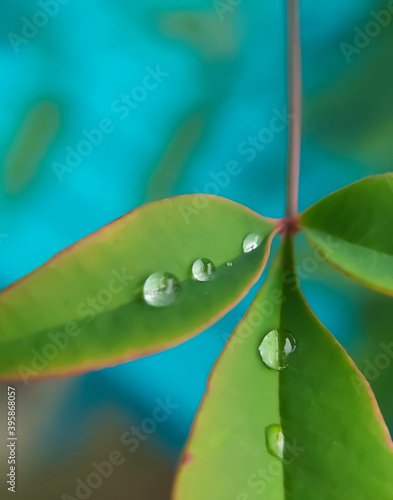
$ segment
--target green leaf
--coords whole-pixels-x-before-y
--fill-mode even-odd
[[[125,361],[169,347],[201,331],[216,321],[241,300],[260,275],[265,264],[276,225],[275,221],[265,219],[243,206],[220,197],[201,195],[187,195],[145,205],[118,219],[56,255],[41,267],[4,290],[0,295],[0,373],[2,378],[65,374],[71,371],[83,371]],[[143,295],[143,283],[153,272],[166,271],[176,276],[180,282],[181,290],[173,303],[166,307],[154,307],[145,302]],[[193,262],[199,258],[209,258],[217,268],[213,280],[202,282],[194,279],[191,272]],[[249,233],[258,233],[264,241],[253,251],[242,253],[242,240]]]
[[[311,244],[318,248],[324,255],[330,264],[348,276],[372,288],[387,294],[393,295],[393,226],[392,222],[393,212],[393,173],[366,178],[346,187],[326,197],[305,211],[300,218],[301,227]]]
[[[304,134],[308,139],[318,143],[331,153],[338,151],[341,157],[349,158],[362,164],[371,164],[374,172],[381,172],[391,168],[393,145],[391,138],[393,129],[393,121],[391,111],[393,100],[392,86],[393,80],[393,68],[390,63],[391,59],[392,31],[391,26],[388,30],[383,29],[377,39],[358,57],[357,49],[353,44],[353,32],[347,30],[348,38],[339,44],[342,55],[342,67],[337,72],[335,78],[317,92],[304,97]],[[355,26],[360,26],[362,30],[371,19],[368,11],[363,17],[353,21]],[[352,168],[348,163],[347,169]]]
[[[35,104],[26,114],[19,128],[15,133],[15,137],[4,158],[4,188],[6,192],[13,195],[21,192],[37,177],[40,172],[40,168],[44,167],[43,161],[58,131],[61,121],[61,115],[60,106],[56,103],[51,101],[43,100]]]
[[[301,293],[294,271],[292,241],[288,240],[282,246],[265,283],[245,316],[229,340],[210,377],[207,392],[193,427],[175,485],[174,500],[199,500],[203,498],[219,500],[252,500],[256,499],[277,500],[368,500],[375,498],[386,500],[393,498],[393,456],[391,439],[368,384],[340,345],[320,323],[310,309]],[[268,368],[261,359],[259,347],[266,335],[274,329],[290,332],[296,342],[296,350],[287,358],[288,366],[280,371]],[[282,434],[285,442],[282,461],[278,458]],[[278,358],[271,355],[269,362]],[[267,444],[275,454],[268,451]]]

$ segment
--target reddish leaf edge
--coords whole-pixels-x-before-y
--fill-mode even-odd
[[[364,286],[389,296],[393,296],[393,290],[392,290],[377,286],[350,273],[331,261],[324,251],[304,233],[308,242],[311,246],[313,248],[320,250],[323,256],[330,266],[353,281],[358,283]],[[386,182],[390,185],[393,195],[393,172],[386,172],[388,173],[367,176],[347,185],[335,190],[328,194],[322,199],[327,198],[342,190],[365,181],[377,178],[385,178]],[[316,229],[311,226],[309,226],[302,221],[303,215],[310,209],[316,205],[322,200],[320,200],[307,207],[298,217],[298,225],[299,231],[302,231],[302,227],[310,229]]]
[[[305,213],[312,208],[317,205],[323,200],[349,187],[356,185],[365,181],[374,179],[379,178],[385,178],[386,182],[390,185],[392,190],[393,195],[393,172],[388,172],[386,173],[367,176],[341,187],[329,193],[308,207],[299,214],[298,217],[300,224],[308,227],[307,225],[302,223],[302,218]]]
[[[248,309],[227,340],[222,351],[214,363],[208,377],[205,392],[202,397],[193,421],[188,435],[186,444],[179,459],[175,475],[175,479],[172,487],[171,500],[185,500],[178,497],[178,485],[180,474],[182,468],[191,464],[194,459],[194,454],[189,450],[191,440],[195,433],[201,411],[211,390],[212,381],[217,367],[229,348],[232,339],[240,325],[248,316],[254,305],[255,297]],[[300,288],[300,284],[298,278],[297,279],[299,290],[302,295],[305,305],[309,311],[331,338],[336,346],[344,353],[359,380],[363,383],[367,393],[370,398],[375,415],[385,435],[387,445],[391,448],[393,454],[393,440],[384,418],[380,409],[375,395],[370,384],[343,346],[339,343],[333,335],[321,322],[314,312],[304,296]],[[292,240],[293,245],[294,235],[289,233],[287,237]],[[282,256],[279,256],[281,264]],[[278,252],[279,255],[281,249]]]
[[[102,369],[115,367],[119,365],[165,351],[175,347],[198,335],[214,324],[223,317],[245,298],[251,289],[257,282],[260,278],[266,266],[267,261],[270,255],[271,245],[274,237],[283,230],[284,219],[276,219],[265,217],[245,206],[241,204],[220,196],[212,195],[203,195],[211,199],[219,199],[227,203],[237,205],[242,209],[272,224],[273,227],[267,241],[267,250],[259,269],[253,280],[245,287],[244,292],[209,321],[205,323],[200,327],[173,341],[165,342],[158,344],[150,349],[143,349],[128,351],[123,356],[114,358],[103,362],[92,363],[88,361],[75,370],[65,367],[59,370],[46,374],[39,374],[31,377],[30,382],[75,376],[94,371],[98,371]],[[175,197],[167,198],[139,206],[127,213],[117,218],[57,253],[40,266],[18,280],[12,283],[0,291],[0,301],[2,293],[21,282],[28,277],[49,263],[53,262],[65,253],[73,250],[76,245],[83,244],[88,239],[96,236],[118,220],[136,213],[145,206],[159,203],[165,200],[173,201],[177,199],[189,199],[189,197],[197,196],[197,194],[187,194]],[[12,372],[7,374],[0,374],[0,381],[11,381],[16,382],[21,381],[20,375]]]
[[[138,216],[140,211],[147,206],[158,204],[164,201],[186,200],[195,196],[204,196],[209,199],[218,199],[232,205],[236,205],[247,212],[262,219],[267,222],[273,224],[273,232],[277,232],[277,228],[281,228],[282,220],[284,219],[276,219],[263,216],[244,205],[220,196],[214,195],[207,195],[195,193],[193,194],[188,194],[171,197],[144,204],[137,207],[108,223],[104,225],[61,250],[48,259],[42,264],[33,270],[7,286],[0,290],[0,300],[3,293],[16,286],[48,264],[53,263],[64,254],[74,250],[76,246],[82,245],[99,235],[118,221],[125,218]]]
[[[341,274],[345,276],[350,279],[350,280],[367,288],[389,296],[393,296],[393,290],[379,286],[371,282],[361,278],[355,275],[344,269],[330,259],[327,253],[304,232],[302,233],[305,234],[307,240],[311,247],[315,249],[320,251],[322,256],[328,264],[330,266]],[[304,226],[307,228],[309,226]]]

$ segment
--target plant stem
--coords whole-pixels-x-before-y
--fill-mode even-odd
[[[298,203],[300,160],[301,136],[301,61],[300,29],[299,8],[299,0],[287,0],[287,70],[288,92],[288,111],[290,115],[287,167],[286,219],[291,219],[297,215],[298,211]]]

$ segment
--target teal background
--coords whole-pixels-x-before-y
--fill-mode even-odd
[[[201,1],[131,2],[126,0],[69,2],[20,0],[1,7],[0,37],[0,154],[3,162],[0,183],[0,288],[5,287],[46,261],[55,253],[144,202],[184,193],[208,192],[229,161],[237,160],[243,172],[217,188],[218,194],[244,204],[268,217],[282,217],[284,210],[287,127],[274,134],[261,152],[243,144],[269,125],[273,117],[286,109],[286,91],[284,2],[221,2]],[[106,460],[111,450],[120,449],[127,460],[91,494],[93,498],[168,499],[171,479],[210,370],[231,331],[256,293],[256,286],[248,298],[212,328],[177,348],[145,359],[77,377],[19,385],[19,497],[44,500],[75,494],[76,477],[85,478],[92,470],[92,461]],[[301,210],[334,190],[363,177],[392,170],[393,96],[393,19],[347,60],[341,43],[353,44],[357,28],[364,31],[376,11],[387,8],[388,2],[347,0],[325,3],[302,0],[302,21],[304,113],[300,197]],[[391,366],[377,374],[369,368],[381,351],[379,343],[392,339],[393,300],[354,284],[324,264],[304,275],[301,285],[313,309],[366,373],[374,389],[387,422],[393,427],[392,370]],[[151,416],[157,400],[168,397],[179,406],[132,455],[119,441],[124,431]],[[77,149],[85,131],[95,130],[103,119],[111,119],[113,131],[103,135],[102,142],[59,180],[53,166],[55,162],[64,164],[68,148]],[[124,94],[141,95],[137,89],[150,70],[158,68],[167,74],[122,120],[117,101]],[[22,30],[28,19],[43,23],[21,42]],[[300,265],[311,252],[300,235],[297,248]],[[52,6],[52,17],[38,17],[43,5]]]

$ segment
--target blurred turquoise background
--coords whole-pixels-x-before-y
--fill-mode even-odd
[[[250,2],[185,0],[158,2],[47,0],[40,2],[21,0],[2,6],[0,60],[3,69],[0,84],[0,153],[3,161],[0,191],[0,215],[1,289],[37,267],[57,252],[144,202],[184,193],[210,192],[212,180],[233,160],[238,161],[243,172],[218,188],[217,194],[235,200],[267,216],[282,217],[284,210],[287,127],[286,98],[284,2]],[[256,286],[248,298],[213,327],[178,348],[141,360],[73,378],[38,382],[19,387],[19,497],[46,500],[75,494],[77,477],[87,477],[94,461],[106,460],[112,449],[122,450],[127,460],[90,495],[95,498],[167,499],[175,466],[205,387],[207,377],[228,336],[256,293]],[[302,0],[304,113],[300,199],[301,210],[333,190],[363,177],[392,170],[393,142],[393,20],[388,22],[349,57],[344,55],[342,43],[354,45],[356,27],[362,31],[388,3],[370,0],[318,2]],[[305,275],[301,286],[314,310],[364,371],[381,351],[380,342],[392,339],[393,300],[351,282],[323,264]],[[120,441],[124,432],[151,416],[157,400],[168,398],[179,408],[131,455]],[[371,382],[388,424],[393,428],[393,402],[391,392],[393,368],[389,367]],[[312,252],[299,235],[297,250],[300,264]],[[252,146],[253,139],[259,132],[267,138],[262,150]],[[273,133],[269,124],[275,115],[285,126]]]

